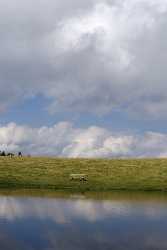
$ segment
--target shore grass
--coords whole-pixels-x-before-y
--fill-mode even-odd
[[[33,157],[30,158],[26,157],[20,158],[16,157],[12,158],[4,157],[0,157],[0,188],[9,188],[13,189],[18,188],[39,189],[49,189],[79,192],[92,191],[108,191],[115,190],[162,191],[167,191],[167,159],[140,159],[118,160],[94,159],[69,159],[51,158],[39,157],[41,158]],[[87,181],[74,180],[70,180],[70,174],[83,174],[87,175]]]

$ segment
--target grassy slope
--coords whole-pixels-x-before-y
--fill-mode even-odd
[[[167,191],[167,159],[133,160],[102,160],[66,159],[44,158],[15,158],[11,159],[6,157],[0,157],[0,187],[3,188],[50,188],[62,190],[83,191],[104,191],[116,189],[129,190],[162,190]],[[88,181],[84,183],[76,180],[70,182],[69,175],[73,173],[76,174],[88,174]]]

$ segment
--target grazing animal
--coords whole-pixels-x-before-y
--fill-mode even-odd
[[[12,153],[8,153],[7,156],[10,156],[8,157],[13,158],[14,156],[14,154]]]
[[[22,153],[20,152],[18,152],[18,157],[22,157]]]
[[[70,174],[70,180],[76,180],[83,181],[87,181],[87,177],[86,174]]]

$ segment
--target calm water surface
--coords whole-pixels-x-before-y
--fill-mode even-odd
[[[44,196],[40,194],[36,196],[31,196],[28,194],[0,194],[0,249],[5,250],[25,250],[51,250],[55,249],[60,250],[136,250],[150,250],[167,249],[167,195],[163,194],[135,194],[109,193],[105,195],[64,195],[60,195],[53,194]]]

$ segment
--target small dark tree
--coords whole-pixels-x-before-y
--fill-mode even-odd
[[[6,155],[5,151],[2,151],[1,154],[1,156],[6,156]]]

